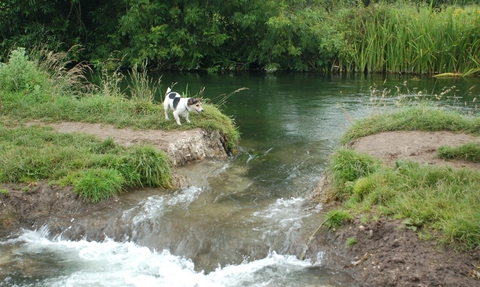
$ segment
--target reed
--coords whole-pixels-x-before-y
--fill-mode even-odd
[[[355,30],[359,32],[354,39],[347,39],[353,48],[353,59],[356,72],[379,72],[402,73],[432,74],[449,72],[464,73],[475,71],[479,68],[480,58],[480,38],[478,32],[480,28],[480,10],[476,8],[470,8],[466,10],[449,6],[439,12],[426,5],[416,5],[405,3],[390,5],[380,3],[355,11]]]

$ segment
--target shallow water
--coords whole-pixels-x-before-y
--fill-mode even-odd
[[[162,83],[178,82],[177,91],[189,90],[193,94],[205,85],[205,96],[216,102],[220,94],[228,94],[238,88],[245,87],[249,88],[230,97],[223,108],[224,112],[234,118],[242,134],[239,153],[227,159],[207,160],[180,168],[179,172],[190,178],[191,187],[174,191],[144,189],[122,195],[116,205],[91,213],[87,218],[72,218],[61,234],[50,234],[47,226],[34,230],[24,230],[0,241],[0,286],[311,286],[351,286],[351,278],[340,270],[333,270],[323,267],[322,260],[324,255],[322,251],[302,261],[297,260],[308,238],[323,219],[322,205],[312,205],[308,200],[308,196],[316,185],[331,153],[352,119],[360,118],[379,109],[379,105],[372,105],[372,86],[383,92],[385,88],[395,91],[400,86],[410,98],[425,97],[441,93],[444,87],[454,87],[451,94],[440,101],[441,105],[459,106],[466,111],[475,111],[475,98],[480,92],[472,79],[437,80],[427,79],[418,81],[399,77],[351,76],[334,76],[326,77],[309,74],[283,74],[267,75],[259,73],[236,75],[220,75],[167,73],[162,76]],[[391,97],[383,101],[390,104],[395,102],[398,97]]]

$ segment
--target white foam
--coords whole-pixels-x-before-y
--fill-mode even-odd
[[[49,257],[54,256],[62,260],[64,268],[55,272],[48,278],[42,280],[41,284],[47,286],[195,286],[199,287],[208,286],[265,286],[276,282],[280,283],[291,274],[312,266],[311,262],[298,260],[294,256],[282,255],[272,252],[265,258],[249,262],[245,261],[240,264],[220,267],[206,275],[203,271],[197,271],[193,262],[189,259],[173,255],[167,249],[160,252],[153,251],[146,247],[139,246],[131,242],[115,242],[108,239],[103,242],[90,242],[85,240],[73,241],[58,239],[50,240],[45,238],[45,234],[39,231],[26,231],[15,240],[22,245],[16,252],[20,255],[34,254]]]

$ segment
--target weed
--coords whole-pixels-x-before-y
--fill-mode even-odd
[[[355,237],[349,237],[351,238],[347,238],[346,243],[347,246],[350,247],[351,247],[357,243],[357,241]]]
[[[6,195],[10,194],[9,193],[8,189],[0,189],[0,194]]]
[[[328,219],[325,224],[329,229],[337,228],[341,226],[346,222],[353,220],[353,217],[349,211],[343,210],[331,210],[325,215]]]

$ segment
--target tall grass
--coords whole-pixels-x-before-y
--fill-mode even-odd
[[[347,40],[347,47],[352,47],[352,53],[344,53],[348,58],[339,60],[344,62],[351,56],[355,65],[355,71],[360,72],[368,71],[374,72],[409,73],[429,74],[450,72],[465,73],[474,73],[480,66],[480,39],[478,31],[480,31],[480,9],[470,7],[466,10],[450,6],[439,11],[433,9],[427,5],[416,5],[403,2],[396,4],[387,4],[383,2],[350,11],[355,14],[355,19],[346,24],[359,33]],[[348,19],[340,19],[341,23]]]

